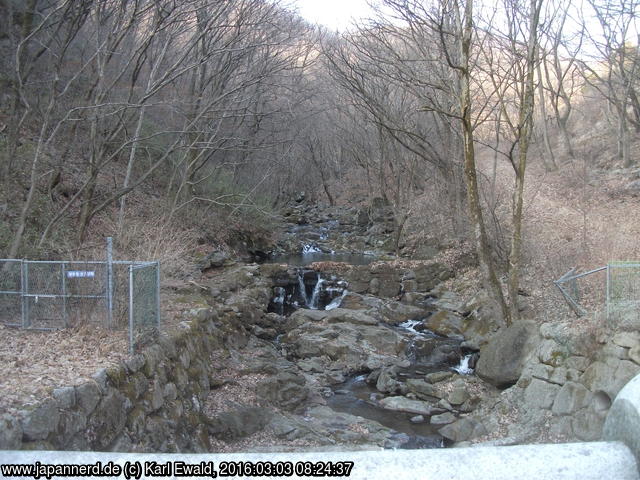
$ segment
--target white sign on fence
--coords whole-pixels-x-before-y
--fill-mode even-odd
[[[67,278],[94,278],[95,276],[95,271],[75,271],[71,270],[66,272]]]

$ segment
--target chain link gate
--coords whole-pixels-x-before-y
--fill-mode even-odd
[[[130,353],[151,334],[157,332],[160,326],[160,262],[113,261],[111,253],[111,242],[108,238],[107,261],[41,261],[14,259],[0,259],[0,323],[8,326],[36,330],[55,330],[79,325],[83,323],[100,323],[110,329],[128,328]]]

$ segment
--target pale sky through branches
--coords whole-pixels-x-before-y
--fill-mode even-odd
[[[292,3],[298,8],[300,14],[311,23],[317,23],[326,27],[332,30],[345,30],[353,20],[359,20],[372,15],[373,13],[367,3],[367,0],[296,0]]]

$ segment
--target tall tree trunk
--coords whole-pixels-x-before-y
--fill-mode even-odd
[[[508,279],[509,307],[512,321],[516,321],[519,317],[518,293],[519,289],[522,242],[522,224],[523,198],[528,149],[533,121],[534,97],[534,71],[537,58],[537,35],[539,16],[542,0],[530,0],[530,17],[528,47],[526,66],[526,75],[522,100],[519,113],[518,162],[516,170],[516,183],[514,191],[512,225],[513,229],[509,259],[509,275]]]
[[[473,133],[473,122],[471,114],[470,76],[469,63],[473,30],[472,14],[473,10],[473,0],[467,0],[465,5],[464,24],[461,29],[462,37],[460,44],[460,49],[462,65],[459,69],[460,93],[460,106],[462,114],[463,143],[464,147],[464,169],[467,192],[469,214],[473,229],[476,248],[481,269],[490,294],[499,307],[506,324],[511,325],[511,318],[495,270],[490,250],[483,218],[477,179]]]
[[[539,61],[537,68],[538,78],[538,95],[542,125],[543,140],[546,154],[543,158],[543,162],[545,166],[546,171],[552,171],[557,170],[557,165],[555,161],[555,156],[549,138],[549,131],[547,117],[546,105],[542,80],[542,73]]]

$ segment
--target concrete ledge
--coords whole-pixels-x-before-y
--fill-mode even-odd
[[[349,478],[372,480],[382,479],[459,480],[478,478],[485,480],[529,479],[543,480],[548,479],[560,480],[565,479],[598,480],[605,478],[619,480],[639,480],[636,461],[631,451],[621,442],[592,442],[567,444],[420,450],[296,453],[175,454],[148,454],[92,452],[32,451],[0,451],[0,464],[36,464],[94,464],[99,461],[103,464],[111,461],[122,466],[127,462],[140,462],[144,468],[144,462],[169,462],[180,461],[192,464],[213,461],[217,470],[221,461],[254,462],[327,462],[354,461],[354,466]],[[240,478],[310,478],[310,476],[295,476],[291,477],[261,477],[245,476]],[[144,475],[140,478],[162,478]],[[123,476],[102,478],[124,478]]]
[[[631,380],[617,395],[608,413],[603,429],[603,440],[621,441],[629,447],[634,454],[637,460],[640,461],[640,374]]]

